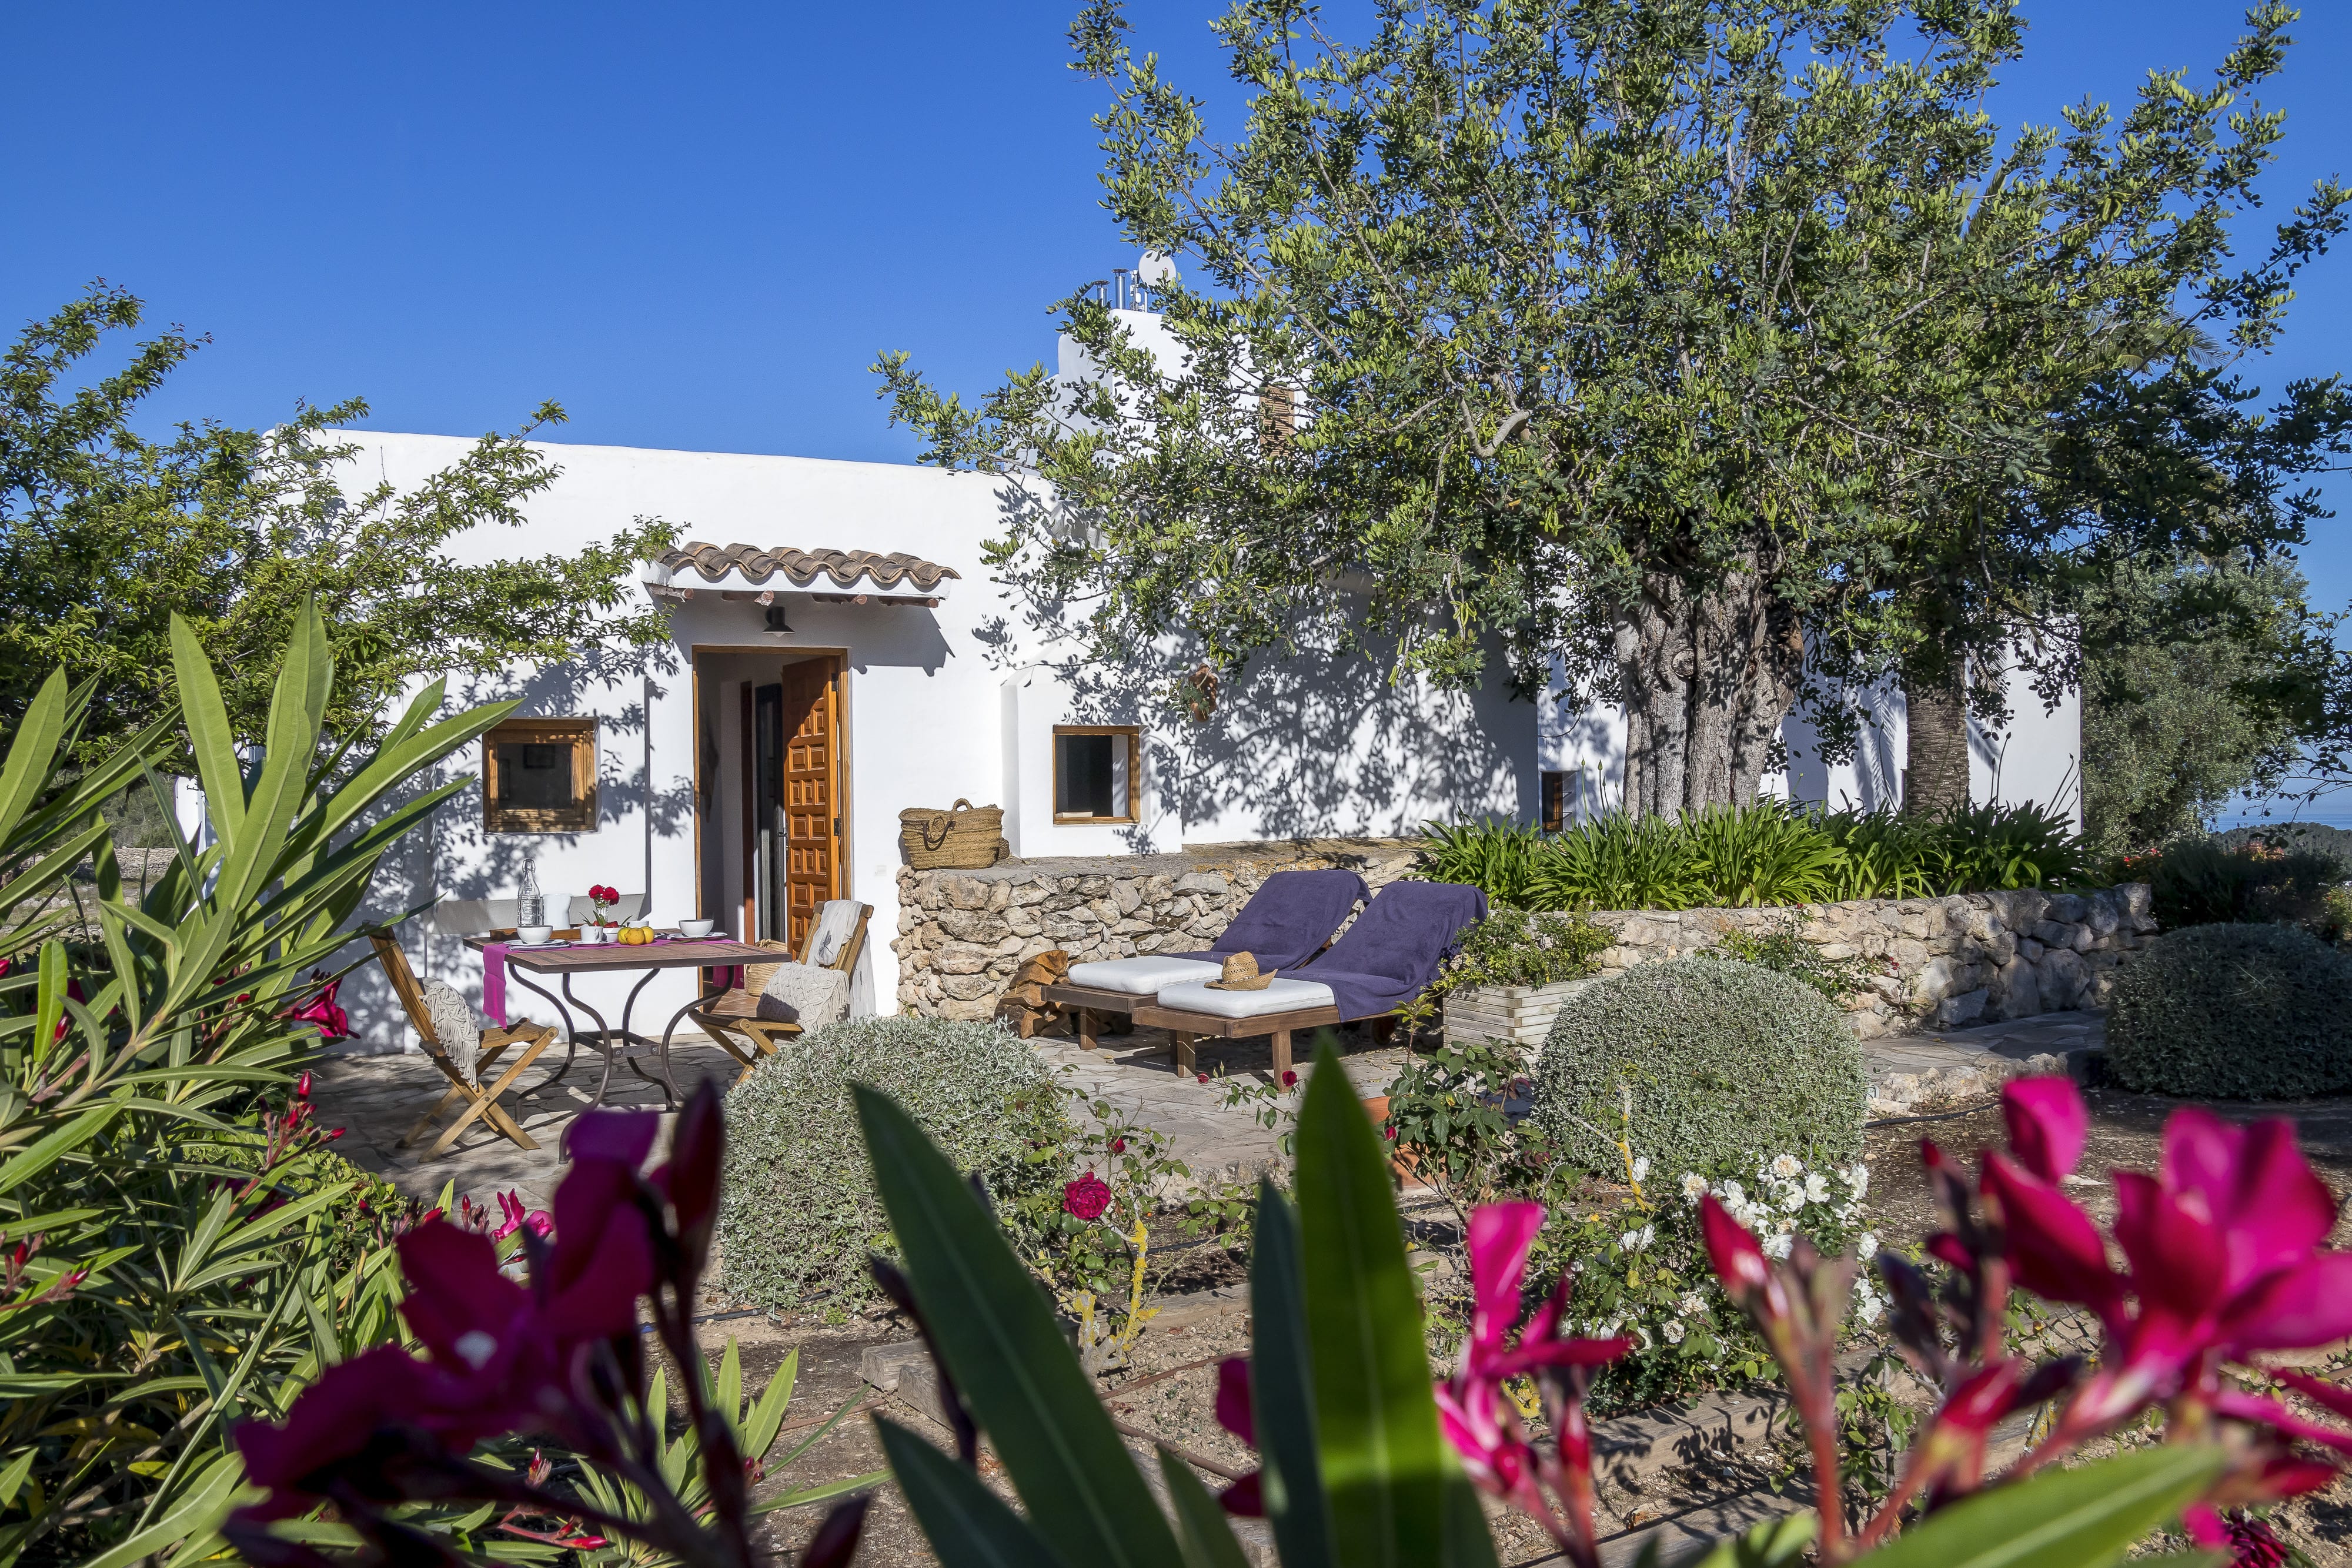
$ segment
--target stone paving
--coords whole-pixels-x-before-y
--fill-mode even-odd
[[[593,1094],[602,1063],[588,1050],[559,1078],[563,1058],[552,1050],[524,1076],[525,1092],[503,1102],[541,1148],[523,1152],[478,1122],[456,1147],[436,1161],[419,1160],[435,1134],[407,1150],[394,1143],[446,1086],[440,1074],[422,1054],[332,1058],[317,1071],[316,1097],[323,1124],[346,1128],[339,1151],[412,1196],[432,1199],[447,1182],[480,1199],[512,1187],[532,1207],[545,1207],[562,1170],[562,1133]],[[1165,1031],[1139,1028],[1128,1036],[1105,1035],[1100,1051],[1084,1051],[1071,1040],[1045,1037],[1033,1042],[1040,1056],[1075,1088],[1169,1137],[1171,1154],[1205,1182],[1248,1181],[1276,1161],[1281,1129],[1260,1123],[1261,1102],[1229,1103],[1229,1087],[1269,1082],[1272,1052],[1266,1039],[1202,1043],[1199,1062],[1212,1082],[1175,1072]],[[1874,1040],[1862,1046],[1872,1084],[1872,1115],[1895,1116],[1986,1099],[2036,1056],[2036,1071],[2074,1066],[2104,1042],[2104,1018],[2068,1011],[1986,1026]],[[1405,1060],[1402,1047],[1375,1047],[1367,1030],[1353,1026],[1340,1031],[1345,1068],[1361,1097],[1382,1095]],[[682,1092],[706,1078],[731,1083],[738,1066],[714,1045],[680,1040],[671,1058]],[[661,1109],[662,1091],[623,1065],[615,1070],[610,1104]]]
[[[1870,1082],[1870,1114],[1886,1118],[1954,1107],[1991,1096],[2010,1078],[2024,1074],[2065,1072],[2083,1082],[2095,1081],[2095,1061],[2105,1049],[2105,1015],[2064,1010],[1988,1025],[1884,1038],[1864,1042],[1863,1050]]]
[[[421,1159],[457,1113],[454,1109],[412,1147],[397,1148],[397,1141],[447,1088],[447,1082],[424,1053],[331,1057],[314,1071],[314,1099],[321,1124],[344,1128],[337,1151],[413,1197],[434,1199],[447,1183],[486,1203],[491,1193],[516,1190],[530,1207],[546,1207],[562,1167],[562,1139],[572,1117],[591,1103],[604,1066],[594,1051],[583,1048],[567,1072],[563,1051],[552,1047],[521,1075],[520,1093],[510,1092],[499,1101],[541,1148],[525,1152],[477,1119],[455,1146],[436,1160]],[[676,1044],[671,1061],[681,1092],[689,1093],[705,1077],[730,1084],[740,1067],[719,1049],[698,1039]],[[615,1068],[607,1103],[617,1108],[663,1108],[662,1089],[622,1064]]]

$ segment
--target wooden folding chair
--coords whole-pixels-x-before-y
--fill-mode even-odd
[[[518,1078],[559,1037],[554,1029],[528,1021],[516,1028],[487,1028],[481,1032],[474,1082],[466,1079],[436,1033],[420,985],[395,936],[386,927],[373,927],[366,933],[407,1017],[432,1059],[451,1084],[437,1103],[408,1130],[396,1145],[404,1148],[415,1142],[454,1104],[464,1103],[465,1109],[419,1161],[423,1164],[446,1153],[478,1117],[526,1151],[541,1147],[498,1103]],[[509,1046],[522,1045],[522,1053],[486,1089],[478,1081]]]
[[[762,1019],[756,1015],[760,998],[782,961],[746,966],[744,987],[710,998],[684,1015],[742,1065],[736,1081],[740,1083],[764,1057],[775,1055],[778,1042],[804,1032],[799,1022]],[[852,932],[829,967],[853,975],[866,937],[872,907],[860,904]],[[763,939],[753,945],[789,956],[793,953],[788,943]],[[799,956],[805,963],[816,937],[814,925]]]

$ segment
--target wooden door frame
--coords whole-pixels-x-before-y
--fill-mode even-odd
[[[694,643],[688,650],[696,695],[696,719],[698,727],[701,713],[701,661],[704,655],[759,654],[778,656],[780,663],[784,658],[827,657],[833,661],[832,680],[837,733],[835,779],[841,824],[835,845],[842,898],[857,897],[854,860],[847,852],[855,832],[853,723],[850,651],[846,646],[810,646],[772,643],[756,644]],[[695,813],[695,905],[698,912],[708,912],[714,892],[703,886],[701,744],[698,727],[694,736],[693,763]],[[745,880],[746,908],[737,913],[748,933],[752,907],[748,901],[755,893],[748,873]],[[741,810],[750,811],[751,789],[739,779]],[[745,831],[744,852],[751,852],[751,836]],[[750,766],[749,754],[740,760]]]

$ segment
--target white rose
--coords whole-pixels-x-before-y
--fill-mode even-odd
[[[1662,1327],[1661,1332],[1668,1343],[1679,1344],[1685,1336],[1684,1325],[1678,1320],[1668,1320]]]
[[[1720,1194],[1727,1205],[1735,1208],[1744,1206],[1748,1202],[1745,1189],[1737,1179],[1726,1181]]]
[[[1874,1259],[1879,1249],[1878,1239],[1874,1233],[1864,1232],[1858,1239],[1858,1256],[1864,1260]]]
[[[1858,1162],[1843,1174],[1857,1200],[1866,1194],[1870,1175],[1869,1167],[1864,1163]]]
[[[1792,1237],[1785,1232],[1766,1237],[1760,1244],[1762,1251],[1769,1257],[1774,1259],[1785,1259],[1789,1257],[1792,1244]]]
[[[1685,1315],[1695,1315],[1704,1313],[1706,1310],[1704,1302],[1696,1294],[1685,1294],[1679,1303],[1679,1309]]]
[[[1818,1204],[1826,1202],[1829,1197],[1829,1188],[1825,1178],[1816,1171],[1806,1177],[1804,1186],[1804,1197],[1809,1203]]]
[[[1639,1183],[1647,1177],[1650,1168],[1650,1161],[1647,1156],[1639,1156],[1633,1162],[1632,1167],[1632,1177],[1634,1182]]]
[[[1793,1180],[1803,1173],[1802,1163],[1791,1155],[1782,1154],[1772,1160],[1769,1167],[1772,1175],[1783,1180]]]
[[[1807,1201],[1807,1195],[1804,1188],[1791,1185],[1783,1190],[1779,1198],[1780,1207],[1786,1211],[1792,1214],[1801,1209]]]

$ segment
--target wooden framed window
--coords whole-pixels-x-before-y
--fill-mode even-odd
[[[1571,775],[1565,771],[1544,770],[1541,774],[1541,827],[1544,831],[1557,833],[1564,831],[1569,819],[1569,785]]]
[[[1134,823],[1140,816],[1140,730],[1139,727],[1103,726],[1056,726],[1054,730],[1054,821],[1058,823]]]
[[[511,719],[494,727],[484,737],[484,831],[492,833],[593,832],[597,824],[597,721],[593,717]]]

